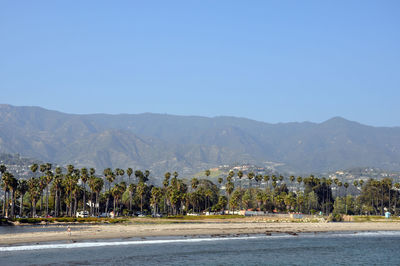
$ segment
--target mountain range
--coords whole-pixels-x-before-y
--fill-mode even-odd
[[[48,110],[38,107],[19,107],[3,104],[0,107],[0,153],[16,153],[48,162],[55,162],[61,164],[73,164],[78,167],[94,167],[101,169],[108,167],[119,168],[149,169],[154,173],[159,175],[166,171],[177,171],[184,174],[191,174],[223,164],[237,164],[250,163],[262,166],[273,163],[280,165],[282,171],[298,173],[324,172],[361,166],[377,167],[390,170],[400,170],[400,127],[372,127],[338,117],[333,118],[321,123],[302,122],[273,124],[235,117],[215,117],[181,116],[149,113],[139,114],[121,114],[117,115],[101,114],[77,115]]]

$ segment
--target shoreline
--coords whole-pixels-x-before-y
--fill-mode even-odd
[[[301,233],[338,232],[386,231],[400,231],[400,222],[347,222],[327,223],[323,222],[317,223],[295,223],[255,221],[246,222],[240,221],[229,222],[225,221],[216,222],[211,222],[176,223],[142,224],[138,223],[103,225],[87,225],[81,224],[80,228],[71,227],[71,237],[67,232],[67,225],[57,225],[45,227],[39,232],[24,232],[2,233],[0,239],[0,245],[4,246],[20,244],[52,242],[55,241],[68,241],[72,242],[90,240],[122,239],[135,238],[158,237],[172,237],[177,236],[181,237],[208,236],[225,236],[248,235],[263,234],[267,235],[279,233],[295,235]],[[51,231],[52,227],[65,228],[65,230]]]

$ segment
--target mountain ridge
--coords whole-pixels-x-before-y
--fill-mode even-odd
[[[282,171],[297,172],[305,172],[326,171],[367,165],[393,170],[400,170],[400,127],[373,127],[339,117],[334,117],[321,123],[308,122],[268,123],[245,118],[238,118],[230,116],[203,117],[199,116],[185,116],[149,113],[137,114],[69,114],[40,107],[19,107],[0,103],[0,152],[18,153],[45,161],[53,161],[91,167],[148,168],[159,174],[165,171],[179,170],[187,174],[193,173],[222,164],[239,163],[252,163],[261,165],[267,161],[283,163]]]

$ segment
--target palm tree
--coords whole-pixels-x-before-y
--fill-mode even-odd
[[[226,191],[228,195],[228,201],[230,201],[232,192],[234,191],[234,183],[232,182],[228,182],[226,185]]]
[[[280,175],[279,178],[280,183],[282,183],[283,179],[284,181],[284,176]]]
[[[343,186],[345,187],[345,210],[347,216],[347,190],[349,186],[349,185],[346,181]]]
[[[266,187],[265,188],[269,187],[268,186],[268,183],[270,179],[269,175],[264,175],[264,177],[263,178],[266,183]]]
[[[46,186],[46,217],[48,216],[49,210],[48,212],[49,202],[49,185],[52,181],[54,176],[52,172],[51,172],[49,168],[46,172],[45,178]]]
[[[242,179],[243,175],[244,175],[242,171],[239,170],[237,174],[237,175],[240,180],[240,190],[242,187]]]
[[[68,166],[67,164],[67,174],[71,175],[72,174],[74,170],[74,166],[69,164]]]
[[[9,188],[11,191],[11,215],[9,215],[13,218],[15,218],[15,197],[16,193],[15,193],[17,189],[18,185],[18,180],[12,175],[11,175],[9,184]]]
[[[332,179],[327,179],[326,183],[328,187],[328,200],[329,206],[327,206],[328,208],[325,213],[328,213],[328,210],[329,212],[331,207],[330,206],[331,201],[330,196],[332,196],[331,190],[331,186],[333,182]],[[330,190],[330,194],[329,192]]]
[[[86,206],[86,182],[87,182],[89,177],[88,173],[87,168],[82,168],[81,170],[81,174],[80,178],[83,184],[83,210],[85,214]]]
[[[36,215],[36,202],[39,197],[40,194],[39,189],[39,181],[37,178],[33,177],[31,177],[28,181],[28,190],[31,202],[31,206],[32,210],[31,213],[31,217],[35,217]]]
[[[151,206],[153,206],[153,214],[159,213],[158,212],[158,204],[160,197],[161,199],[162,194],[161,189],[157,187],[153,187],[151,191]]]
[[[131,213],[132,210],[132,202],[133,194],[136,190],[136,185],[131,183],[131,185],[130,183],[128,187],[129,195],[129,209]]]
[[[40,176],[39,180],[39,184],[40,200],[40,210],[42,216],[43,197],[43,192],[44,190],[47,186],[47,179],[45,175],[41,175],[43,176]]]
[[[143,211],[143,198],[146,190],[146,186],[144,182],[139,182],[136,189],[136,193],[140,196],[140,208],[142,214]]]
[[[291,187],[293,187],[293,183],[295,180],[295,178],[292,174],[289,179],[290,179],[291,185]]]
[[[59,193],[61,189],[63,180],[62,181],[62,176],[61,172],[56,170],[56,175],[53,181],[53,189],[55,194],[54,209],[54,213],[57,218],[59,216],[60,208],[59,210],[60,201],[60,197]],[[60,169],[61,171],[61,168]]]
[[[102,178],[95,178],[94,185],[95,183],[94,190],[96,194],[96,202],[95,206],[97,209],[96,214],[99,214],[99,195],[104,185],[104,182]]]
[[[254,172],[249,172],[247,175],[247,176],[249,180],[249,188],[251,188],[251,181],[254,177],[255,176]]]
[[[262,179],[263,181],[263,176],[260,174],[259,174],[255,176],[255,179],[259,187],[260,187],[261,183]]]
[[[28,186],[27,181],[23,179],[19,179],[18,182],[17,190],[18,190],[20,197],[20,209],[19,216],[22,217],[23,215],[23,200],[24,196],[28,190]]]
[[[300,189],[300,185],[302,182],[302,177],[300,176],[296,178],[298,179],[297,180],[297,181]]]
[[[76,173],[74,170],[71,174],[67,174],[65,180],[64,178],[66,192],[69,196],[67,199],[67,205],[69,205],[68,210],[68,215],[71,216],[73,215],[73,208],[72,204],[73,200],[73,196],[75,196],[77,191],[76,190],[76,186],[78,182],[79,178],[76,174]]]
[[[1,165],[2,181],[2,186],[4,191],[3,206],[2,215],[3,217],[7,216],[6,211],[6,205],[8,210],[8,205],[7,194],[9,186],[10,179],[10,175],[7,171],[6,173],[6,167],[3,165]]]
[[[164,201],[164,211],[166,211],[168,215],[169,211],[167,204],[167,189],[169,185],[169,180],[171,176],[171,174],[170,172],[166,172],[164,175],[163,185]]]
[[[108,213],[108,209],[110,197],[111,191],[111,184],[115,179],[115,175],[111,169],[112,168],[106,168],[103,172],[104,175],[109,184],[109,187],[107,196],[106,207],[105,212]]]
[[[112,194],[114,199],[114,205],[113,209],[116,215],[118,215],[119,211],[118,208],[117,210],[119,200],[124,192],[126,188],[126,184],[123,182],[119,183],[121,184],[116,184],[112,190]]]
[[[128,180],[129,178],[128,182],[130,185],[131,182],[130,178],[131,178],[132,173],[133,175],[133,169],[132,168],[128,168],[126,171],[126,172],[128,176]]]

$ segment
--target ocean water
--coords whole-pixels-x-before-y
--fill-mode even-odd
[[[136,238],[121,240],[105,240],[69,243],[64,242],[28,245],[6,246],[0,247],[0,265],[400,265],[400,232],[385,232],[336,233],[300,234],[296,236],[281,234],[277,234],[270,236],[260,235],[232,237],[151,238],[141,239]]]

